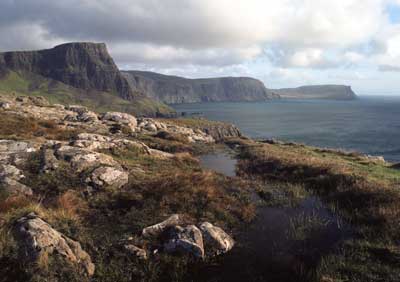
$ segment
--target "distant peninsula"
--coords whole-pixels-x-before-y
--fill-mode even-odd
[[[212,102],[239,102],[262,101],[272,100],[280,97],[272,91],[266,88],[264,84],[259,80],[247,77],[227,77],[213,78],[191,79],[182,77],[165,75],[157,73],[144,71],[122,71],[122,73],[127,80],[131,88],[139,92],[145,93],[148,97],[168,104],[187,103]]]
[[[351,86],[337,85],[313,85],[309,86],[304,86],[296,88],[289,88],[270,90],[277,94],[284,99],[314,99],[337,100],[353,100],[357,98],[357,96],[352,90]]]
[[[350,86],[338,85],[327,85],[303,86],[298,88],[270,89],[266,87],[262,81],[248,77],[231,77],[209,78],[192,79],[176,76],[165,75],[153,72],[133,70],[135,71],[121,71],[128,82],[130,87],[139,92],[145,93],[147,97],[168,104],[190,103],[211,102],[238,102],[267,101],[275,99],[318,99],[341,100],[352,100],[357,97]]]

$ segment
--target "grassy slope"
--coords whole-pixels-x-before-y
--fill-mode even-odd
[[[111,111],[122,111],[132,113],[139,116],[146,115],[154,115],[156,112],[167,115],[175,112],[164,104],[156,102],[146,98],[141,99],[137,101],[126,101],[113,94],[104,92],[92,92],[80,90],[69,86],[60,82],[50,80],[40,76],[31,74],[21,74],[11,71],[0,79],[0,91],[4,94],[11,93],[46,97],[51,103],[72,104],[81,104],[100,112]]]
[[[96,274],[90,281],[188,281],[185,277],[190,272],[196,272],[196,266],[185,258],[181,259],[165,255],[161,255],[148,261],[138,261],[120,248],[121,240],[133,236],[133,243],[139,246],[150,244],[139,235],[143,227],[156,223],[173,213],[184,214],[193,224],[208,220],[228,230],[238,226],[241,222],[251,220],[254,215],[255,209],[246,190],[241,189],[241,184],[220,174],[202,169],[198,161],[187,152],[194,150],[191,143],[180,141],[171,141],[143,136],[135,136],[153,147],[162,147],[165,151],[174,152],[176,147],[181,151],[172,159],[163,160],[151,157],[134,148],[105,150],[103,153],[110,155],[130,173],[129,182],[124,189],[116,190],[111,188],[99,191],[89,197],[85,196],[86,185],[82,181],[87,175],[78,175],[71,170],[67,163],[62,163],[58,169],[48,174],[40,173],[40,161],[39,153],[34,153],[26,164],[21,166],[26,176],[24,182],[34,190],[34,197],[14,196],[0,193],[0,281],[88,281],[67,264],[57,261],[44,261],[42,265],[24,265],[19,262],[16,247],[11,232],[14,220],[31,211],[35,211],[50,223],[53,227],[81,243],[83,248],[90,254],[96,266]],[[52,123],[19,117],[2,110],[0,122],[0,138],[10,139],[37,140],[39,132],[40,138],[67,140],[77,132],[65,130]]]
[[[239,141],[242,146],[242,159],[239,167],[244,174],[257,175],[267,180],[282,180],[297,184],[303,184],[310,191],[318,195],[351,226],[353,234],[352,238],[343,243],[338,252],[327,257],[321,262],[319,271],[326,281],[400,281],[400,249],[398,245],[400,238],[400,171],[392,168],[386,162],[372,161],[358,154],[350,154],[299,145],[264,144],[251,141]]]

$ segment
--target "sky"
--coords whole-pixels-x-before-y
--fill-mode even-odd
[[[23,50],[50,48],[61,43],[77,41],[105,42],[112,56],[121,69],[131,69],[146,70],[194,78],[222,76],[248,76],[260,79],[270,88],[292,87],[311,84],[338,84],[351,85],[357,94],[376,95],[400,95],[400,0],[112,0],[0,0],[0,51]]]

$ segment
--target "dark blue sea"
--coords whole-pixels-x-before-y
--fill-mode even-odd
[[[195,113],[212,120],[230,122],[236,124],[245,135],[254,138],[274,138],[287,141],[292,141],[321,147],[338,148],[357,151],[372,155],[384,156],[387,161],[400,162],[400,97],[362,97],[357,100],[351,101],[301,100],[280,100],[269,102],[231,103],[205,103],[172,105],[178,112]]]

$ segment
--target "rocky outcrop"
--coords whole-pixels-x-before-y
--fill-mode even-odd
[[[154,225],[144,228],[142,232],[142,236],[147,237],[154,237],[158,236],[162,233],[168,228],[173,226],[182,224],[184,222],[182,216],[177,214],[173,214],[175,215],[172,215],[164,221]]]
[[[233,239],[219,227],[215,226],[208,222],[203,222],[200,226],[204,239],[205,245],[209,254],[213,256],[218,255],[225,253],[229,251],[233,248],[235,243]]]
[[[34,145],[27,142],[10,140],[0,140],[0,191],[4,192],[10,195],[19,195],[32,196],[33,192],[31,188],[22,183],[25,176],[21,170],[17,166],[25,162],[30,153],[37,151]]]
[[[185,254],[192,255],[197,258],[204,258],[204,252],[203,237],[201,232],[195,225],[190,225],[185,227],[177,226],[170,228],[167,241],[164,245],[164,250],[168,253],[180,253]]]
[[[156,239],[161,241],[162,245],[162,250],[167,253],[188,255],[197,258],[202,259],[207,256],[211,257],[220,255],[228,252],[235,246],[235,241],[225,232],[219,227],[213,225],[207,222],[202,223],[199,228],[192,224],[187,224],[181,215],[175,214],[160,223],[144,228],[141,235],[145,238],[153,240]]]
[[[122,75],[108,52],[105,44],[101,43],[67,43],[47,50],[0,53],[0,70],[9,70],[32,73],[56,80],[79,89],[93,90],[116,93],[124,99],[133,100],[139,94],[131,89],[127,81]]]
[[[118,189],[128,183],[129,177],[128,173],[122,169],[113,167],[100,167],[95,169],[92,173],[86,180],[89,185],[95,188],[100,189],[107,187],[110,187]]]
[[[59,256],[77,267],[89,276],[93,275],[95,270],[95,266],[92,262],[89,254],[84,251],[79,243],[67,237],[50,226],[50,225],[35,214],[32,213],[17,220],[14,230],[15,235],[20,251],[19,255],[22,260],[28,263],[38,262],[42,256]]]
[[[281,98],[288,99],[316,99],[339,100],[353,100],[357,98],[356,94],[353,91],[350,86],[338,85],[315,85],[311,86],[304,86],[296,88],[292,88],[278,89],[270,90],[280,95]]]
[[[143,249],[136,246],[132,244],[128,244],[124,245],[124,250],[125,248],[126,252],[132,256],[141,260],[147,260],[148,257],[147,254],[146,250]]]
[[[182,77],[170,76],[150,72],[136,71],[122,71],[123,74],[130,84],[131,88],[144,93],[150,98],[170,104],[181,103],[212,102],[233,101],[233,102],[246,101],[265,101],[280,97],[268,90],[261,81],[252,78],[244,77],[230,77],[203,79],[187,79]]]

